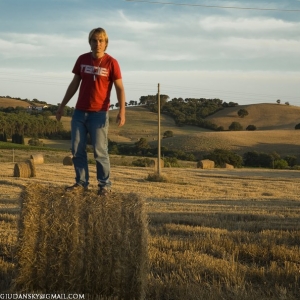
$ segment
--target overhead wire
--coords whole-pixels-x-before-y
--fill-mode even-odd
[[[278,8],[252,7],[228,6],[199,4],[187,3],[179,3],[171,2],[157,1],[135,0],[124,0],[127,2],[134,2],[150,4],[172,5],[177,6],[201,7],[206,8],[232,9],[245,10],[269,11],[288,12],[300,12],[300,9],[282,9]],[[252,93],[234,92],[230,91],[224,92],[226,91],[219,91],[224,97],[227,93],[231,95],[227,97],[230,97],[231,101],[238,100],[243,100],[246,96],[248,100],[252,98],[258,99],[257,98],[264,99],[273,97],[274,99],[278,99],[278,95],[274,95],[264,94],[264,95]],[[194,94],[195,95],[199,96],[197,89],[188,87],[170,87],[164,86],[164,88],[172,92],[173,95],[177,89],[180,93],[188,89],[190,95]],[[299,102],[300,101],[290,97],[286,97],[290,101],[295,101]],[[203,92],[211,92],[213,91],[208,91],[204,89],[199,89]],[[212,92],[218,92],[216,89]],[[231,96],[234,94],[236,96]],[[262,101],[257,100],[260,102]],[[169,93],[164,93],[167,94]]]
[[[229,9],[248,10],[266,11],[270,11],[289,12],[300,12],[300,9],[289,9],[271,8],[267,8],[251,7],[247,7],[229,6],[209,5],[200,4],[184,3],[167,2],[157,1],[134,0],[133,0],[123,0],[126,2],[137,2],[141,3],[158,4],[168,5],[181,6],[199,7],[208,8],[212,8]]]
[[[232,101],[237,100],[265,98],[272,98],[277,99],[278,96],[267,94],[246,93],[234,91],[214,90],[192,87],[184,87],[168,85],[164,85],[165,94],[178,94],[178,98],[184,96],[185,98],[193,96],[202,98],[201,93],[210,94],[215,94],[215,98],[219,98],[217,94],[222,95],[221,99],[227,97],[231,99]],[[287,9],[259,7],[247,7],[233,6],[211,5],[187,3],[182,3],[159,1],[133,0],[123,0],[126,2],[132,2],[150,4],[170,5],[179,6],[197,7],[210,8],[231,9],[248,10],[267,11],[290,12],[300,12],[300,9]],[[63,77],[58,77],[33,75],[32,76],[24,78],[21,74],[17,81],[19,82],[37,84],[47,85],[66,86],[66,81],[70,80]],[[144,84],[133,82],[126,83],[130,86],[132,91],[141,91],[141,95],[145,90],[150,91],[153,89],[146,83]],[[12,81],[17,78],[16,74],[0,73],[0,78],[2,82]],[[288,96],[286,98],[292,99],[292,97]],[[296,101],[294,98],[289,101]],[[187,96],[183,95],[186,91]]]

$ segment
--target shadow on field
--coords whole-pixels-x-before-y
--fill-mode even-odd
[[[24,185],[14,182],[13,182],[6,180],[0,180],[0,185],[5,185],[18,187],[22,189],[26,188],[25,187]],[[11,177],[13,177],[12,175]]]
[[[160,207],[162,211],[152,212],[148,213],[151,225],[174,224],[192,226],[209,227],[214,228],[225,229],[229,231],[235,231],[239,230],[251,232],[259,232],[265,230],[300,230],[300,225],[298,221],[300,210],[300,203],[295,201],[286,200],[282,201],[276,200],[251,201],[243,200],[232,200],[228,201],[214,200],[205,200],[153,199],[154,205]]]
[[[282,156],[287,155],[287,153],[290,155],[296,155],[299,160],[299,145],[295,144],[288,144],[282,143],[278,144],[274,143],[256,143],[255,146],[255,151],[260,152],[267,153],[276,152]],[[238,148],[238,153],[243,154],[249,151],[249,146],[233,145],[234,147]]]
[[[151,198],[151,202],[160,203],[166,203],[176,205],[186,205],[209,206],[211,207],[214,206],[222,207],[220,206],[236,207],[240,206],[241,207],[253,207],[268,208],[272,207],[276,208],[284,206],[293,207],[300,209],[300,202],[296,202],[295,200],[280,200],[276,198],[270,198],[270,200],[250,200],[252,201],[246,200],[213,200],[209,199],[207,200],[203,199],[199,200],[190,199],[166,198],[163,199],[159,198]]]

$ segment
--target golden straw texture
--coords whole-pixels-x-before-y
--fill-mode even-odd
[[[197,164],[197,168],[206,169],[211,169],[215,168],[215,164],[214,161],[207,159],[206,159],[199,161]]]
[[[28,164],[25,162],[19,162],[21,163],[16,163],[14,167],[14,172],[13,176],[16,177],[27,178],[31,177],[31,170],[29,164]]]
[[[14,289],[19,292],[61,292],[84,293],[95,296],[112,297],[119,299],[144,299],[146,286],[148,259],[147,232],[147,219],[144,209],[144,201],[135,194],[119,194],[111,193],[107,198],[99,198],[95,192],[73,193],[67,193],[60,187],[45,185],[32,184],[27,186],[22,196],[22,211],[20,221],[20,231],[18,253],[19,264]]]
[[[44,158],[42,154],[34,154],[30,156],[31,160],[32,158],[34,162],[36,164],[43,164],[44,162]]]

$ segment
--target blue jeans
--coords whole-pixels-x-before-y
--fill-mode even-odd
[[[108,129],[109,123],[108,112],[103,111],[95,112],[88,112],[77,110],[75,110],[71,122],[71,142],[72,146],[73,162],[76,176],[75,179],[77,183],[85,187],[89,186],[89,174],[87,154],[86,148],[87,144],[87,136],[89,133],[91,140],[94,150],[94,156],[96,163],[97,179],[99,187],[104,187],[110,189],[111,185],[110,178],[110,162],[108,152]]]

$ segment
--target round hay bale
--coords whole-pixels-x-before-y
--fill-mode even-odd
[[[25,162],[20,162],[22,163],[16,163],[14,167],[14,177],[28,178],[31,177],[31,170],[29,164]]]
[[[234,169],[234,166],[230,164],[226,163],[224,163],[223,165],[222,163],[222,168],[230,169]]]
[[[19,177],[23,178],[36,177],[36,171],[34,163],[32,159],[30,159],[28,160],[20,163],[16,163],[14,167],[14,177]]]
[[[197,168],[206,169],[211,169],[215,168],[215,162],[211,160],[207,159],[206,159],[199,161],[197,164]]]
[[[34,154],[30,156],[31,160],[32,158],[34,162],[34,164],[43,164],[44,162],[44,158],[42,154]]]
[[[73,164],[73,159],[72,161],[73,156],[71,155],[64,157],[63,161],[63,165],[72,166]]]
[[[158,164],[157,166],[158,159],[156,158],[154,158],[150,160],[149,167],[157,168]],[[160,161],[160,167],[163,168],[164,166],[164,161],[162,158]]]
[[[38,184],[34,183],[27,186],[22,196],[22,205],[19,225],[18,258],[18,266],[13,289],[17,291],[29,292],[36,291],[42,293],[49,291],[77,293],[83,293],[107,299],[111,297],[115,299],[144,299],[148,272],[148,232],[147,228],[148,224],[145,208],[145,201],[136,194],[111,193],[100,201],[95,192],[91,191],[79,194],[66,193],[62,187]]]
[[[34,161],[33,159],[30,159],[25,162],[28,164],[31,171],[31,177],[36,177],[36,170],[35,166]]]

